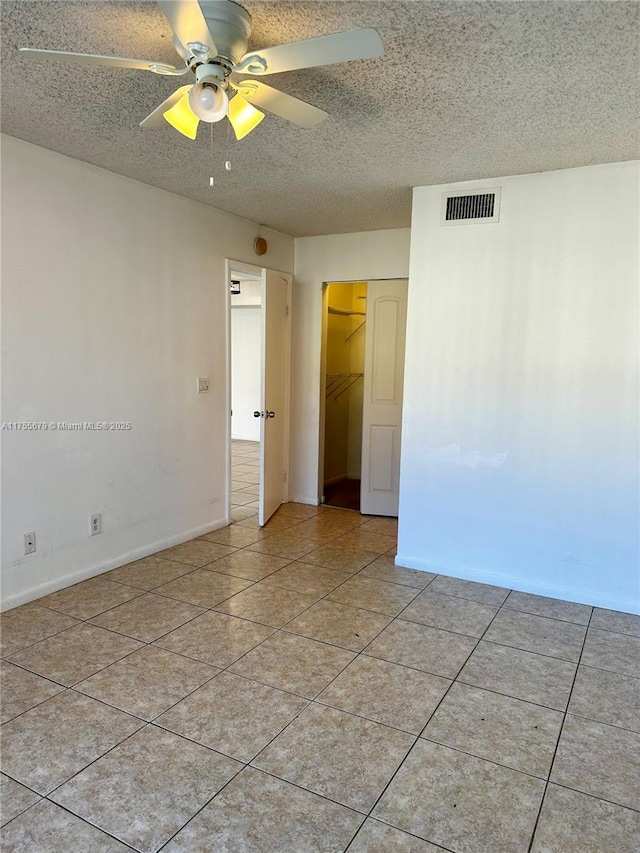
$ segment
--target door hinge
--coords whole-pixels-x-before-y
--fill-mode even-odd
[[[283,483],[286,483],[287,481],[287,473],[285,470],[283,473],[283,478],[282,476]]]
[[[286,305],[285,308],[285,317],[288,317],[289,315],[289,305]]]

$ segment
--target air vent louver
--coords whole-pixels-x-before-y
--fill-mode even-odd
[[[474,191],[463,194],[443,194],[441,225],[446,225],[499,222],[500,205],[500,188],[483,188],[482,190]]]

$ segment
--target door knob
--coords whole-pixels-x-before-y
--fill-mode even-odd
[[[275,412],[271,411],[268,411],[265,413],[267,418],[274,418],[275,416]]]
[[[253,416],[255,417],[253,418],[258,418],[265,415],[264,414],[259,411],[254,411]]]

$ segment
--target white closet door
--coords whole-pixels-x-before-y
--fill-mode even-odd
[[[367,317],[365,351],[361,497],[361,513],[370,515],[398,516],[401,427],[408,281],[392,281],[369,281],[367,288]]]

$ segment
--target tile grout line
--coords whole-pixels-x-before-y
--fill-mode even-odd
[[[559,729],[554,751],[551,760],[548,773],[530,840],[527,851],[531,853],[541,816],[555,763],[558,750],[564,729],[573,692],[589,629],[594,610],[592,607],[579,654],[576,664],[576,668],[569,693],[566,709],[563,713],[562,723]]]

